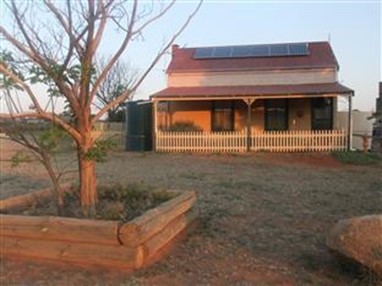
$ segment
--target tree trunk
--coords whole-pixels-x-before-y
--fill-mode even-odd
[[[94,217],[96,213],[96,206],[98,202],[97,192],[96,187],[95,162],[94,160],[90,160],[84,156],[83,152],[87,152],[86,148],[79,155],[78,153],[79,159],[78,158],[79,166],[80,191],[81,204],[83,212],[86,217]]]
[[[51,159],[50,159],[48,154],[42,154],[43,163],[50,177],[53,189],[52,192],[53,192],[53,196],[55,200],[57,209],[57,214],[61,217],[64,213],[64,207],[63,192],[59,183],[58,176],[54,170],[53,166],[51,164]]]
[[[77,150],[79,171],[80,191],[81,205],[83,213],[86,217],[95,217],[96,213],[96,207],[98,200],[96,186],[95,161],[93,157],[89,152],[94,145],[94,140],[92,136],[92,131],[93,127],[91,124],[91,111],[88,105],[83,111],[83,113],[78,113],[76,119],[79,132],[82,136],[80,142],[77,142]]]
[[[54,173],[53,169],[49,167],[49,169],[47,166],[48,171],[50,175],[54,191],[53,192],[56,203],[57,209],[57,213],[59,216],[63,216],[64,214],[64,207],[63,190],[62,190],[58,180],[55,173]]]

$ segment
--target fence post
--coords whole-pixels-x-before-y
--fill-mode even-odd
[[[352,134],[353,128],[352,123],[353,125],[352,118],[352,100],[353,92],[351,92],[348,97],[348,133],[347,151],[351,151],[352,145]]]
[[[253,98],[246,98],[248,99],[244,100],[247,105],[247,122],[246,131],[247,129],[246,148],[247,152],[250,152],[251,146],[251,122],[252,124],[251,115],[252,113],[251,106],[255,101],[255,99]]]
[[[158,133],[157,120],[157,109],[158,103],[157,101],[153,101],[153,107],[152,105],[153,113],[152,111],[153,117],[153,122],[152,120],[153,127],[152,125],[153,137],[153,150],[156,151],[157,151],[157,139]]]

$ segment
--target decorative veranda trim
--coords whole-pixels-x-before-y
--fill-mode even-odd
[[[281,152],[310,152],[339,151],[346,150],[347,142],[346,132],[342,130],[321,130],[317,131],[307,130],[297,130],[295,131],[275,131],[253,132],[250,135],[250,140],[248,141],[246,132],[214,132],[210,133],[202,132],[168,132],[158,131],[156,134],[156,151],[169,152],[245,152],[249,143],[249,151],[256,151]]]

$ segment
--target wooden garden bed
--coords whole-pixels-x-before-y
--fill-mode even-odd
[[[84,264],[108,266],[136,269],[148,264],[158,251],[168,245],[193,219],[191,209],[196,200],[195,192],[180,192],[176,197],[146,212],[142,215],[126,223],[115,221],[81,219],[49,216],[31,216],[0,214],[0,248],[1,256],[26,257]],[[49,196],[46,190],[34,194],[30,194],[0,201],[0,210],[4,212],[13,208],[20,208],[24,205],[29,204],[39,196]]]

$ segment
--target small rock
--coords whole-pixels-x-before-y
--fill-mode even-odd
[[[326,243],[329,248],[341,254],[358,262],[372,270],[377,274],[382,276],[382,215],[371,215],[369,216],[357,217],[339,221],[330,231],[327,236]]]

